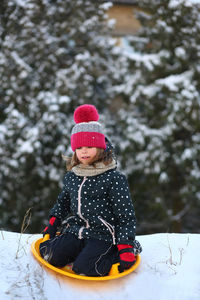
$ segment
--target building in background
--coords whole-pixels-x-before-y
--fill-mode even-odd
[[[139,9],[137,3],[137,1],[131,0],[117,0],[119,1],[112,0],[114,1],[109,1],[113,3],[113,5],[108,11],[108,15],[110,19],[115,19],[116,21],[115,27],[114,34],[119,37],[123,37],[129,35],[133,35],[137,32],[140,27],[140,22],[136,19],[135,14]]]

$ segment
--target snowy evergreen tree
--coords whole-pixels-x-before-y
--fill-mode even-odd
[[[137,36],[129,37],[129,43],[133,50],[126,53],[130,66],[130,71],[125,78],[124,82],[117,90],[127,104],[118,114],[119,122],[118,130],[122,132],[115,133],[129,141],[120,148],[124,153],[121,163],[126,170],[130,180],[135,188],[136,208],[141,231],[157,230],[188,231],[199,232],[200,192],[200,5],[199,1],[191,0],[140,0],[139,4],[141,11],[138,16],[142,26]]]
[[[110,87],[120,79],[116,69],[120,67],[117,62],[118,53],[115,48],[113,41],[108,37],[107,32],[110,26],[106,19],[106,10],[110,4],[104,4],[100,1],[84,0],[73,1],[67,0],[2,0],[0,8],[1,21],[0,28],[0,147],[0,225],[6,229],[19,230],[26,211],[31,207],[33,211],[31,231],[42,229],[49,209],[56,200],[60,182],[66,165],[62,160],[61,154],[70,154],[70,133],[73,123],[73,118],[72,114],[76,106],[85,103],[91,103],[97,106],[100,112],[110,105],[113,91]]]

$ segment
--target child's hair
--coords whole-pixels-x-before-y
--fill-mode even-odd
[[[111,163],[113,159],[113,154],[112,150],[106,151],[105,150],[101,148],[97,148],[97,153],[94,158],[94,160],[89,164],[91,165],[95,167],[96,167],[96,164],[100,162],[104,163],[104,165],[107,165]],[[80,162],[77,157],[76,153],[75,151],[72,157],[71,157],[62,156],[63,158],[66,162],[66,167],[69,172],[73,167],[74,167],[79,164],[80,164]]]

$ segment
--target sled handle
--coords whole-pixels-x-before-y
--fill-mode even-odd
[[[111,276],[116,275],[120,273],[118,268],[120,264],[121,263],[116,263],[114,264],[113,264],[110,270],[109,275],[109,276],[113,275]]]
[[[45,236],[43,238],[43,242],[44,242],[50,239],[50,235],[49,234],[45,234]]]

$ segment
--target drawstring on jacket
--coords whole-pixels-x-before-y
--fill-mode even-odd
[[[98,217],[103,224],[107,227],[110,232],[112,236],[114,246],[116,244],[115,239],[115,231],[113,226],[109,223],[99,216]]]

